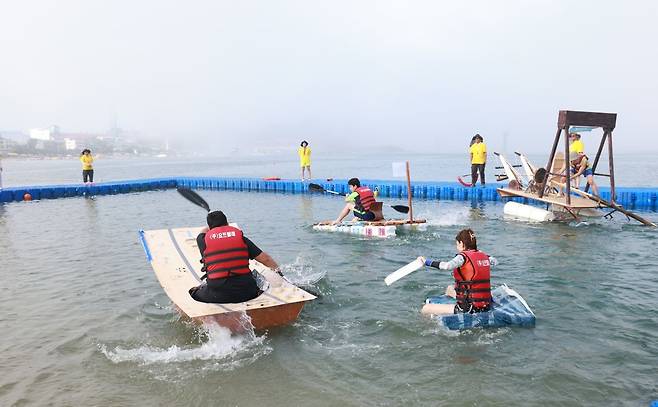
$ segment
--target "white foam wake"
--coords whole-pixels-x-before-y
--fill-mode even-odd
[[[253,331],[238,335],[232,335],[230,330],[216,324],[204,324],[201,328],[208,340],[197,345],[185,346],[173,345],[167,348],[162,348],[146,345],[131,349],[118,346],[110,350],[103,344],[99,345],[100,350],[112,363],[133,362],[141,364],[175,363],[199,360],[230,361],[232,359],[241,359],[245,357],[254,360],[261,356],[269,353],[272,349],[263,345],[266,336],[256,336]]]

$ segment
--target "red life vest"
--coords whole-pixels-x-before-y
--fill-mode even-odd
[[[203,255],[203,262],[206,268],[207,276],[208,280],[225,278],[234,275],[241,275],[250,273],[249,264],[248,248],[243,239],[242,231],[232,226],[222,226],[211,229],[207,232],[204,239],[206,246]]]
[[[468,250],[458,253],[464,257],[464,265],[453,270],[453,276],[455,280],[455,287],[457,302],[458,306],[467,313],[470,310],[477,312],[489,309],[492,300],[491,295],[489,255],[476,250]]]
[[[364,186],[356,188],[355,192],[357,192],[359,196],[359,199],[356,204],[357,209],[364,211],[369,211],[373,203],[376,203],[375,198],[373,192],[367,187]]]

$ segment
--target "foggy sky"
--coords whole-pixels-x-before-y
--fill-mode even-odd
[[[657,3],[653,1],[291,1],[4,1],[0,5],[0,130],[24,130],[56,124],[64,131],[107,131],[115,114],[120,128],[185,144],[188,148],[219,153],[235,146],[294,145],[307,138],[316,149],[345,151],[367,146],[396,146],[416,152],[463,152],[474,132],[482,134],[491,150],[501,147],[505,133],[509,150],[518,149],[533,153],[549,150],[559,109],[618,112],[615,152],[655,151],[655,119],[658,103]]]

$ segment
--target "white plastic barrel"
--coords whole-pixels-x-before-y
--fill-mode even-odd
[[[551,212],[540,208],[511,201],[506,203],[504,207],[504,214],[518,218],[525,219],[538,222],[551,221],[555,219],[555,215]]]

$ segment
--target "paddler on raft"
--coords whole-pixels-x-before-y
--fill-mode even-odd
[[[446,295],[456,299],[456,304],[425,304],[421,310],[422,314],[445,315],[463,313],[471,313],[491,311],[492,303],[490,277],[490,267],[498,264],[496,259],[477,249],[477,243],[475,233],[470,229],[463,229],[456,236],[456,246],[458,253],[453,259],[447,262],[441,261],[434,261],[421,256],[417,258],[427,266],[445,270],[453,269],[454,285],[449,285],[446,289]]]
[[[252,272],[249,267],[249,259],[254,259],[274,270],[281,275],[278,265],[271,256],[264,252],[245,236],[240,229],[229,225],[225,214],[221,211],[213,211],[207,214],[208,230],[199,234],[196,239],[199,250],[204,264],[203,269],[207,278],[205,282],[200,285],[189,290],[190,295],[197,301],[208,303],[238,303],[250,300],[258,296],[262,293]]]
[[[375,195],[371,189],[366,186],[361,186],[360,180],[357,178],[352,178],[348,181],[348,185],[350,192],[345,198],[346,204],[332,225],[337,225],[352,211],[355,217],[353,221],[361,220],[364,221],[374,221],[381,217],[381,214],[377,215],[374,211],[371,210],[373,206],[376,202]]]

